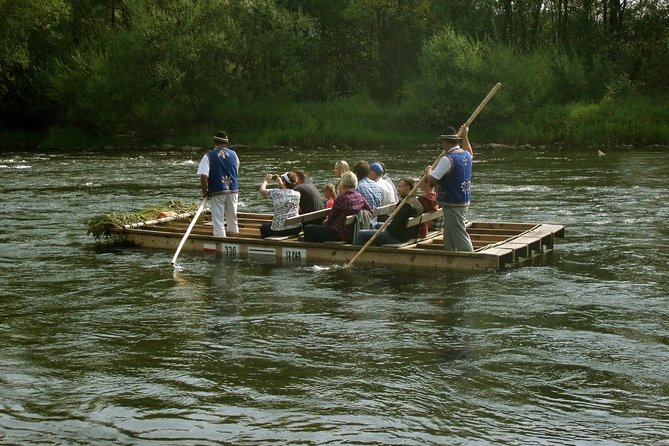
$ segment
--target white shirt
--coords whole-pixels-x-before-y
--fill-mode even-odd
[[[453,164],[450,158],[446,156],[442,156],[433,170],[431,175],[434,179],[439,180],[445,175],[451,172],[452,168],[453,168]],[[456,146],[452,148],[446,153],[449,153],[456,150],[460,150],[460,146]]]
[[[382,206],[393,203],[397,202],[397,194],[396,189],[393,183],[388,179],[383,177],[379,177],[376,182],[381,187],[382,193],[382,197],[381,204]]]
[[[204,175],[209,176],[209,170],[210,168],[209,163],[209,159],[208,154],[205,154],[202,158],[199,165],[197,172],[197,175]]]

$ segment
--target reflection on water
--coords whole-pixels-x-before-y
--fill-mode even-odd
[[[280,266],[267,259],[227,260],[221,257],[182,252],[177,269],[170,264],[172,252],[95,244],[85,233],[84,218],[112,211],[129,212],[172,199],[199,201],[195,166],[202,153],[191,149],[156,153],[56,152],[0,155],[2,226],[0,230],[0,444],[530,444],[660,444],[669,441],[669,336],[668,283],[666,181],[669,164],[663,151],[610,151],[598,158],[595,150],[484,150],[475,159],[475,188],[471,219],[566,224],[566,236],[551,255],[521,268],[486,274],[438,273],[378,267],[327,265]],[[303,167],[320,185],[329,181],[335,159],[384,161],[393,177],[416,176],[437,152],[428,148],[413,151],[340,151],[326,155],[316,150],[271,151],[242,149],[241,199],[247,211],[270,211],[257,192],[263,173]]]

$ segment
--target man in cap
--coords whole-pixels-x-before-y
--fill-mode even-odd
[[[444,214],[444,226],[443,233],[444,249],[448,251],[461,251],[472,252],[473,248],[470,237],[466,230],[466,212],[471,200],[472,157],[473,151],[468,139],[468,126],[461,128],[462,137],[456,132],[454,128],[449,126],[444,133],[439,137],[443,151],[435,166],[427,166],[425,172],[427,181],[432,185],[438,185],[436,200],[443,210]]]
[[[208,197],[213,221],[213,236],[226,237],[226,223],[228,233],[238,233],[237,207],[238,199],[238,172],[240,163],[236,152],[230,148],[227,133],[219,130],[213,137],[213,149],[203,156],[199,165],[197,173],[200,177],[200,183],[203,197]]]
[[[374,181],[380,186],[382,193],[381,206],[383,206],[397,202],[397,191],[391,180],[385,176],[385,170],[382,163],[378,162],[373,162],[370,166],[369,178]]]

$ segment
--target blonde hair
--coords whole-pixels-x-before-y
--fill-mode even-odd
[[[358,185],[358,180],[356,176],[353,172],[349,171],[347,171],[341,175],[341,182],[340,186],[344,188],[354,188]]]
[[[350,169],[348,162],[344,160],[340,160],[335,163],[335,169],[339,168],[340,170],[340,175],[351,170]]]
[[[338,196],[334,185],[330,183],[327,183],[323,188],[324,193],[329,191],[332,195],[334,197]]]

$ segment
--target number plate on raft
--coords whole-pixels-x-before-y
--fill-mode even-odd
[[[282,257],[284,262],[289,263],[302,263],[306,262],[307,256],[306,249],[284,248],[282,250]]]

